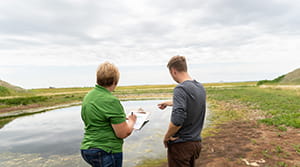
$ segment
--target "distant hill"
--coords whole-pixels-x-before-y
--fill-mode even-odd
[[[280,76],[272,80],[262,80],[257,82],[257,85],[270,84],[296,84],[296,85],[300,84],[300,68],[297,69],[287,74],[283,75]]]
[[[26,92],[26,90],[20,87],[10,84],[7,82],[0,80],[0,96],[3,96],[12,94],[18,92]]]
[[[280,83],[293,84],[300,84],[300,68],[299,68],[295,70],[285,75],[285,76],[280,82]]]

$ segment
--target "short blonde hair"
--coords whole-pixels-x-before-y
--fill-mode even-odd
[[[186,60],[184,56],[178,56],[180,55],[176,56],[175,56],[170,59],[167,65],[167,66],[169,69],[170,71],[172,67],[173,68],[180,72],[187,72],[187,65]]]
[[[107,62],[103,62],[105,63],[100,64],[97,70],[96,76],[97,78],[97,84],[101,86],[110,86],[114,84],[117,85],[117,84],[119,80],[120,74],[118,69],[114,64]]]

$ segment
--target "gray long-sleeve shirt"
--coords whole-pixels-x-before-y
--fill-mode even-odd
[[[173,102],[173,106],[171,118],[172,123],[177,126],[183,126],[179,130],[173,137],[179,137],[179,139],[171,143],[185,142],[190,141],[200,141],[201,137],[200,135],[203,127],[206,109],[206,93],[204,87],[200,83],[195,80],[187,80],[182,83],[178,84],[174,89]]]

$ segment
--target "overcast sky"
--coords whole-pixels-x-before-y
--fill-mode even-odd
[[[0,0],[0,79],[4,80],[25,88],[47,87],[92,86],[95,81],[95,71],[99,63],[106,61],[110,61],[117,65],[121,72],[120,85],[151,84],[162,84],[174,83],[165,67],[168,60],[175,55],[181,55],[186,56],[190,67],[189,70],[194,78],[202,82],[237,81],[271,79],[300,67],[300,1],[294,0],[183,0],[88,0]]]

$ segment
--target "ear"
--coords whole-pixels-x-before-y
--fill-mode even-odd
[[[177,73],[176,69],[175,68],[171,68],[170,72],[172,73],[170,74],[176,75]]]

